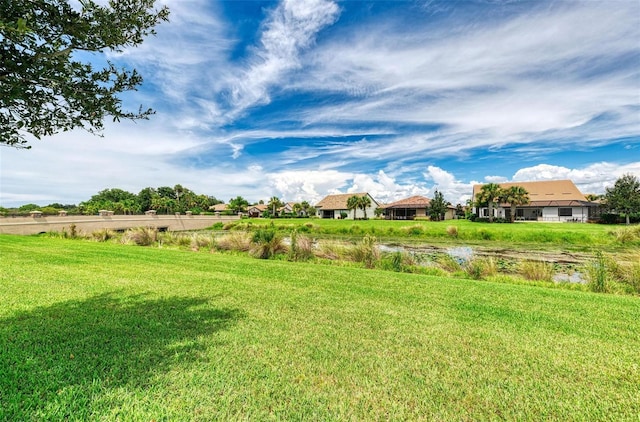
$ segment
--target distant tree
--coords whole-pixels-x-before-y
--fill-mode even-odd
[[[362,209],[363,213],[363,217],[366,221],[367,217],[366,209],[371,206],[372,203],[370,197],[366,194],[358,198],[358,207]]]
[[[30,203],[32,204],[26,204],[19,207],[18,210],[20,212],[28,212],[37,210],[41,207],[39,205]]]
[[[360,198],[356,195],[352,195],[354,196],[349,197],[347,201],[347,207],[348,211],[353,210],[353,218],[355,221],[356,217],[356,211],[357,209],[360,205]]]
[[[271,213],[274,218],[278,215],[276,210],[284,205],[281,200],[278,197],[274,196],[272,197],[271,197],[267,205],[271,209]]]
[[[305,214],[309,215],[312,214],[308,211],[311,207],[308,201],[301,201],[300,203],[302,210]]]
[[[234,213],[246,212],[245,211],[249,204],[248,201],[241,196],[237,196],[236,198],[230,199],[229,203],[228,204],[228,208]]]
[[[480,191],[477,195],[476,199],[479,204],[487,204],[489,216],[489,222],[493,222],[493,209],[500,197],[502,189],[498,184],[494,183],[490,183],[482,186]]]
[[[162,21],[168,20],[169,11],[165,6],[155,11],[154,0],[109,1],[106,6],[92,0],[78,0],[79,7],[73,8],[68,0],[2,0],[0,6],[0,144],[29,149],[25,137],[27,133],[37,138],[76,128],[83,128],[93,133],[103,130],[104,120],[108,115],[115,121],[122,119],[145,119],[154,112],[150,109],[129,112],[122,109],[122,100],[117,96],[123,92],[134,90],[143,80],[136,70],[119,69],[109,61],[104,68],[97,67],[95,59],[78,60],[84,56],[81,52],[98,53],[108,51],[120,52],[125,48],[139,45],[147,35],[154,34],[154,27]]]
[[[158,196],[158,195],[155,189],[150,187],[146,187],[138,193],[137,198],[138,209],[143,212],[147,211],[152,209],[152,202],[153,198]]]
[[[300,216],[301,210],[302,212],[302,207],[300,203],[294,203],[293,208],[292,206],[293,211],[296,216]]]
[[[503,189],[500,196],[500,200],[510,205],[510,216],[511,222],[515,222],[516,207],[519,206],[528,204],[530,201],[528,191],[522,186],[515,185],[505,189]]]
[[[176,198],[175,192],[173,188],[171,187],[165,186],[161,186],[156,189],[156,191],[159,196],[174,199]]]
[[[434,198],[430,202],[429,209],[430,218],[436,221],[439,221],[443,219],[448,207],[448,202],[444,198],[443,194],[436,190],[434,193]]]
[[[592,194],[585,194],[585,198],[589,201],[592,202],[600,200],[604,198],[604,195]]]
[[[637,177],[631,174],[625,174],[617,180],[612,188],[607,188],[606,191],[605,197],[608,207],[620,214],[625,214],[626,224],[630,225],[630,214],[640,212],[640,182]]]

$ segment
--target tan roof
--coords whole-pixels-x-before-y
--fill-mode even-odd
[[[227,206],[227,204],[217,204],[215,205],[210,207],[209,209],[216,212],[225,211],[228,209]]]
[[[264,211],[269,209],[268,205],[264,204],[256,204],[258,205],[253,205],[249,207],[249,210],[256,209],[259,211]]]
[[[521,186],[528,191],[531,205],[538,202],[542,204],[560,201],[564,204],[568,204],[575,201],[589,202],[571,180],[551,180],[549,181],[515,182],[503,183],[498,183],[501,188],[508,188],[512,186]],[[476,194],[480,191],[483,185],[479,184],[473,186],[473,198],[476,198]]]
[[[397,201],[384,205],[384,208],[388,209],[391,208],[429,208],[431,200],[425,197],[416,195],[418,196],[413,196],[408,198]]]
[[[344,194],[328,195],[315,205],[316,208],[321,208],[327,210],[348,210],[347,203],[348,199],[353,196],[362,197],[369,194],[365,192],[366,193],[350,193]],[[373,204],[378,205],[378,204],[370,195]]]

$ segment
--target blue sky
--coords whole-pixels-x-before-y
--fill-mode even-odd
[[[31,151],[1,148],[0,205],[77,203],[106,188],[120,188],[136,193],[145,187],[181,185],[226,201],[240,194],[252,202],[276,196],[288,201],[306,200],[315,203],[328,193],[369,191],[380,203],[418,194],[431,197],[439,189],[454,205],[469,199],[473,183],[571,178],[584,193],[601,193],[625,172],[640,176],[640,3],[636,1],[338,1],[324,0],[252,1],[163,0],[171,10],[171,22],[160,25],[157,35],[135,49],[87,57],[96,63],[107,58],[120,65],[137,68],[146,79],[140,90],[122,97],[134,111],[141,104],[158,112],[147,122],[108,124],[100,138],[79,130],[33,141]]]

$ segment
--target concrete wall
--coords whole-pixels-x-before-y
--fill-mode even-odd
[[[226,222],[240,219],[236,216],[213,216],[191,215],[158,215],[154,216],[142,215],[115,215],[111,216],[44,216],[36,218],[32,217],[8,217],[0,218],[0,234],[11,234],[28,235],[49,232],[56,232],[69,231],[70,225],[75,224],[77,232],[90,233],[101,229],[124,230],[135,227],[155,227],[172,231],[195,230],[207,228],[218,222]]]

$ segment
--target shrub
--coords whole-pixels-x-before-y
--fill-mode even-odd
[[[528,280],[541,281],[553,281],[553,277],[555,274],[553,264],[544,261],[524,260],[519,265],[519,272],[524,278]]]
[[[274,230],[268,229],[258,229],[253,235],[251,241],[252,243],[250,253],[254,257],[262,259],[268,259],[280,252],[284,252],[286,249],[281,236]]]
[[[224,224],[221,222],[217,222],[212,226],[212,230],[218,230],[216,231],[223,230]]]

